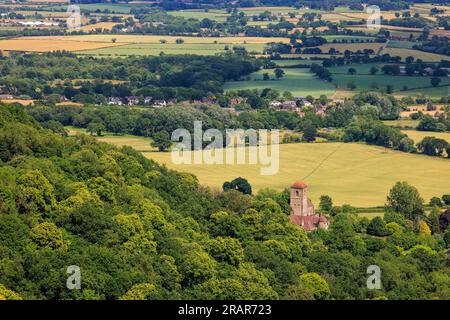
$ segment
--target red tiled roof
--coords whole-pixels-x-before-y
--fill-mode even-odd
[[[293,183],[291,187],[294,188],[304,189],[308,187],[307,186],[304,182],[300,181],[297,181]]]
[[[309,216],[302,216],[291,214],[289,217],[292,223],[305,229],[305,231],[309,231],[313,230],[318,227],[319,221],[319,216],[315,215]]]

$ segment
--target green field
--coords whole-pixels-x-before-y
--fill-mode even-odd
[[[449,82],[449,80],[441,82],[444,84],[438,87],[418,88],[410,90],[404,91],[399,91],[395,93],[399,95],[415,96],[424,95],[431,98],[438,98],[448,96],[450,95]]]
[[[353,82],[356,86],[355,91],[373,90],[372,86],[376,84],[380,90],[385,90],[387,85],[392,85],[395,92],[400,91],[402,95],[417,95],[420,93],[430,97],[439,97],[448,95],[447,90],[447,86],[450,85],[450,79],[446,77],[441,78],[441,86],[436,88],[431,87],[430,82],[431,77],[398,76],[392,76],[379,74],[375,75],[359,74],[354,75],[342,74],[333,74],[333,81],[337,84],[338,88],[346,89],[348,82]],[[408,87],[406,91],[402,90],[406,87]]]
[[[391,126],[402,128],[416,128],[419,123],[419,120],[404,119],[402,120],[391,120],[383,121],[384,124]]]
[[[179,17],[182,17],[186,19],[192,19],[190,18],[201,20],[206,18],[212,20],[214,20],[218,22],[225,22],[228,15],[225,10],[208,10],[208,13],[203,10],[183,10],[181,11],[167,11],[168,14]]]
[[[385,204],[386,194],[396,181],[407,181],[417,187],[427,202],[432,196],[440,196],[445,193],[450,193],[450,186],[447,182],[450,178],[450,160],[446,159],[413,154],[409,154],[380,147],[351,143],[319,143],[307,144],[302,143],[280,145],[280,168],[279,173],[273,176],[264,176],[260,174],[258,165],[176,165],[172,163],[170,153],[149,152],[144,155],[177,170],[190,172],[196,175],[202,183],[214,187],[220,188],[224,182],[240,176],[249,180],[255,190],[268,187],[280,190],[288,186],[295,180],[304,180],[309,186],[309,193],[316,206],[320,195],[327,194],[333,198],[335,204],[349,204],[359,207],[370,207],[379,206]],[[320,163],[329,156],[329,158],[321,164]]]
[[[406,41],[390,40],[387,46],[389,48],[403,48],[410,49],[415,45],[420,44],[415,42],[410,41]]]
[[[263,73],[268,72],[271,78],[274,79],[273,70],[261,70],[251,75],[249,80],[231,82],[225,83],[225,90],[256,89],[272,88],[281,91],[279,92],[289,91],[296,96],[304,96],[311,95],[315,97],[318,97],[323,94],[331,96],[335,90],[332,84],[321,80],[317,78],[307,69],[288,69],[284,69],[285,73],[284,77],[278,80],[269,80],[265,81],[263,80]]]
[[[162,44],[158,43],[136,43],[132,44],[98,49],[82,51],[76,52],[79,54],[85,54],[97,56],[118,56],[141,55],[159,55],[162,51],[166,54],[184,54],[207,55],[213,55],[219,53],[225,52],[225,45],[231,50],[234,45],[228,44],[224,44],[188,43],[179,44],[169,43]],[[241,47],[245,47],[248,52],[262,52],[265,46],[265,43],[250,43],[248,44],[240,44],[235,46]]]
[[[225,90],[252,89],[257,89],[272,88],[281,92],[290,91],[293,95],[300,96],[310,95],[317,97],[323,94],[330,96],[334,93],[335,88],[346,90],[348,83],[352,82],[357,86],[354,90],[355,93],[363,91],[376,90],[374,86],[378,86],[378,90],[385,91],[387,85],[392,85],[395,93],[403,95],[414,96],[422,94],[432,98],[437,97],[448,96],[448,91],[447,86],[450,86],[450,78],[446,77],[442,77],[440,86],[435,88],[431,86],[430,81],[431,77],[399,76],[392,76],[380,74],[369,75],[370,67],[375,66],[380,70],[383,64],[355,64],[353,65],[338,66],[329,68],[332,73],[333,81],[331,83],[318,79],[308,69],[284,68],[285,76],[278,80],[274,80],[273,69],[261,70],[252,74],[246,79],[241,81],[229,82],[225,84]],[[303,60],[278,60],[274,61],[282,67],[299,63],[304,64],[309,64],[314,63],[321,64],[321,61]],[[352,67],[358,71],[355,75],[348,75],[348,69]],[[263,80],[263,73],[268,73],[272,80]],[[109,48],[104,50],[117,50],[117,48]]]
[[[381,69],[384,64],[376,63],[369,63],[365,64],[353,64],[340,66],[336,66],[328,68],[331,73],[334,74],[348,74],[348,69],[353,67],[356,71],[356,75],[370,75],[370,70],[373,66],[374,67],[378,68],[380,74],[381,70]],[[319,64],[320,64],[320,60],[319,62],[315,62]]]

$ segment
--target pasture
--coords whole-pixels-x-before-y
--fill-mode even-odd
[[[450,86],[450,78],[442,76],[440,86],[435,88],[431,86],[430,81],[431,77],[405,76],[393,76],[381,74],[381,68],[384,64],[378,64],[354,64],[329,68],[333,79],[331,83],[319,79],[309,72],[309,69],[299,68],[284,68],[285,75],[280,79],[275,79],[273,69],[264,69],[254,73],[248,77],[239,81],[227,82],[224,90],[255,89],[262,90],[266,88],[270,88],[275,89],[281,92],[289,91],[295,96],[303,96],[310,95],[317,97],[323,94],[336,98],[342,95],[335,95],[336,91],[346,91],[345,97],[347,97],[362,91],[375,90],[385,91],[388,85],[392,86],[395,95],[408,96],[417,96],[421,93],[432,98],[448,95],[448,91],[447,87]],[[306,60],[274,60],[280,67],[298,64],[322,63],[320,61]],[[370,75],[370,68],[374,66],[378,68],[378,74]],[[356,68],[356,74],[352,75],[348,74],[348,68]],[[271,80],[263,80],[263,73],[268,73]],[[348,91],[348,85],[351,83],[357,87],[352,90]]]
[[[290,91],[295,96],[304,96],[311,95],[315,97],[318,97],[323,94],[330,96],[334,93],[334,88],[332,84],[319,79],[309,72],[309,69],[284,69],[285,73],[283,78],[276,80],[274,78],[273,70],[261,70],[250,75],[250,79],[240,81],[228,82],[224,85],[225,90],[253,89],[257,89],[261,90],[265,88],[270,88],[275,89],[281,92]],[[272,80],[263,80],[263,73],[269,73]]]
[[[346,88],[349,82],[353,82],[356,86],[355,91],[376,90],[377,88],[380,90],[385,90],[387,85],[391,85],[396,93],[398,90],[403,95],[418,95],[418,90],[419,90],[429,97],[443,96],[438,94],[442,92],[447,92],[447,86],[450,85],[450,79],[446,77],[440,79],[442,87],[435,91],[431,90],[437,88],[428,88],[431,87],[430,81],[431,77],[399,76],[391,76],[382,74],[370,75],[357,73],[356,75],[342,74],[332,74],[333,82],[337,84],[338,88]]]

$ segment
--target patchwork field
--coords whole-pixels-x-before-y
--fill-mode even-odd
[[[295,180],[304,179],[309,186],[309,193],[314,203],[318,203],[319,195],[326,194],[331,196],[336,204],[349,204],[360,207],[371,207],[385,204],[386,194],[396,181],[407,181],[417,187],[427,202],[432,196],[441,195],[449,191],[442,188],[450,178],[450,161],[447,159],[408,154],[379,147],[360,144],[328,143],[317,143],[313,144],[296,144],[280,145],[280,168],[278,174],[271,176],[260,176],[260,166],[256,165],[173,165],[170,153],[146,152],[144,155],[177,170],[185,171],[195,174],[201,182],[212,187],[220,188],[224,182],[240,176],[249,180],[255,190],[268,187],[280,190],[288,186]]]
[[[188,37],[144,35],[124,35],[95,34],[91,35],[23,37],[21,38],[0,40],[0,50],[11,51],[28,51],[43,52],[59,50],[75,51],[95,55],[154,55],[158,54],[162,51],[169,54],[212,54],[224,51],[227,45],[231,50],[234,45],[244,47],[249,51],[263,52],[262,51],[268,42],[289,42],[287,38],[240,37]],[[111,23],[98,24],[84,27],[89,28],[101,27],[106,28],[112,27]],[[180,44],[176,44],[176,39],[183,39],[184,43]]]

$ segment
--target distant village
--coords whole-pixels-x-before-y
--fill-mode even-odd
[[[184,106],[209,105],[219,105],[218,101],[214,98],[203,98],[199,100],[181,100],[173,99],[161,100],[146,96],[128,96],[124,97],[108,97],[106,103],[107,105],[126,106],[137,106],[157,108],[162,108],[175,105]],[[320,103],[317,99],[313,104],[307,97],[298,96],[291,100],[272,100],[269,104],[270,109],[278,111],[289,111],[294,112],[301,117],[305,116],[304,108],[314,109],[316,116],[325,117],[327,110],[344,105],[345,99],[333,99],[324,104]],[[412,114],[419,112],[432,116],[436,118],[444,113],[444,107],[429,102],[422,104],[408,107],[400,113],[400,119],[406,119],[410,118]],[[238,115],[249,110],[240,108],[247,103],[247,99],[243,97],[234,97],[230,99],[229,106],[220,108],[232,114]],[[0,101],[8,103],[16,103],[29,104],[34,102],[31,98],[22,96],[14,96],[10,94],[0,94]],[[61,105],[83,105],[70,100],[62,95],[58,104]]]

